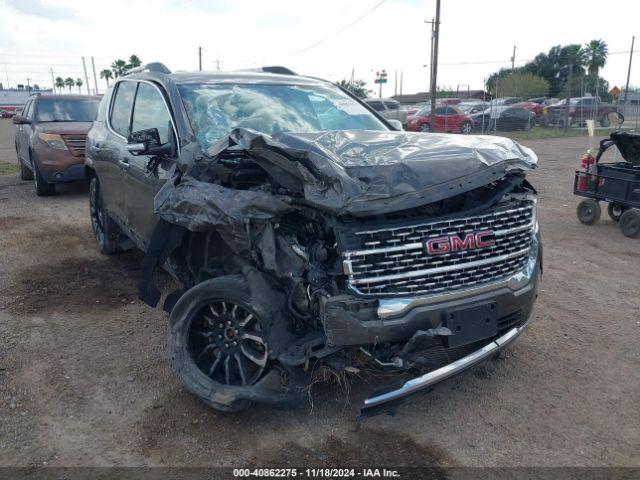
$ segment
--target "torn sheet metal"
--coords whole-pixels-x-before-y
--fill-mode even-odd
[[[252,229],[294,209],[296,204],[305,204],[336,215],[366,216],[408,209],[431,203],[489,184],[510,172],[527,170],[536,167],[537,157],[531,150],[505,138],[486,136],[471,136],[384,131],[345,131],[265,135],[247,129],[234,129],[229,136],[202,154],[195,143],[185,146],[178,160],[174,180],[165,184],[155,197],[155,212],[160,218],[195,232],[216,228],[236,253],[249,249]],[[258,165],[263,168],[286,195],[277,195],[270,191],[234,189],[219,185],[214,168],[220,157],[231,149],[244,152]]]
[[[168,181],[155,196],[154,205],[156,214],[165,221],[179,225],[192,231],[204,231],[208,229],[216,229],[232,249],[238,253],[250,248],[249,235],[251,226],[258,225],[294,209],[279,197],[261,191],[241,190],[226,188],[220,185],[204,182],[185,174],[176,185]]]
[[[407,209],[434,202],[474,189],[515,170],[527,170],[537,167],[537,157],[532,150],[506,138],[487,136],[470,136],[387,131],[344,131],[265,135],[242,129],[235,129],[227,139],[208,150],[208,154],[214,158],[230,146],[237,145],[259,158],[259,164],[267,170],[277,167],[293,177],[296,169],[303,186],[305,199],[318,207],[339,215],[364,216]]]

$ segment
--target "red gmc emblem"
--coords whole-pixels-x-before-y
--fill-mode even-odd
[[[455,235],[433,238],[426,241],[426,246],[427,252],[431,255],[445,254],[445,253],[468,250],[493,246],[495,242],[492,231],[488,230],[474,233],[469,233],[462,237]]]

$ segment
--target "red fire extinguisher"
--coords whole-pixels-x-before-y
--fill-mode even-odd
[[[592,173],[595,173],[595,158],[593,155],[591,150],[588,150],[582,157],[580,161],[580,173],[578,174],[577,191],[586,191],[588,186],[589,180],[591,179]]]

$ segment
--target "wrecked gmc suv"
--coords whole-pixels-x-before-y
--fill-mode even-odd
[[[102,99],[97,119],[87,138],[86,161],[93,232],[102,254],[111,254],[134,246],[146,252],[139,280],[140,298],[155,307],[160,297],[153,271],[163,266],[183,287],[167,295],[163,305],[170,314],[170,342],[173,365],[188,389],[214,408],[235,412],[255,401],[280,407],[299,401],[320,375],[375,371],[395,372],[394,385],[373,392],[362,408],[369,414],[499,353],[523,331],[531,313],[542,268],[542,251],[536,215],[536,193],[524,175],[538,163],[534,152],[506,138],[399,132],[359,100],[329,82],[265,68],[259,72],[215,73],[172,73],[161,64],[150,64],[118,79]]]

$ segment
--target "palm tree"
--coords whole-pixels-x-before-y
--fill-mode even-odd
[[[64,88],[65,87],[65,83],[63,78],[61,77],[56,77],[55,82],[55,87],[60,90]]]
[[[597,77],[600,69],[606,64],[608,53],[608,47],[605,41],[601,40],[591,40],[589,43],[585,44],[584,50],[586,54],[586,63],[589,75]]]
[[[113,78],[113,74],[112,70],[108,69],[103,69],[100,73],[100,78],[104,79],[106,82],[107,84],[107,88],[109,85],[109,80]]]
[[[67,77],[64,81],[64,85],[68,87],[69,91],[70,93],[72,88],[75,84],[75,82],[73,78],[69,77]]]
[[[77,78],[75,82],[75,84],[78,88],[80,94],[81,92],[81,88],[83,84],[83,82],[81,78]]]
[[[117,78],[125,73],[127,69],[127,64],[124,60],[120,59],[116,59],[111,65],[111,68],[114,74],[115,78]]]
[[[140,66],[142,62],[138,56],[134,54],[129,57],[129,61],[127,67],[128,69],[133,68]]]

